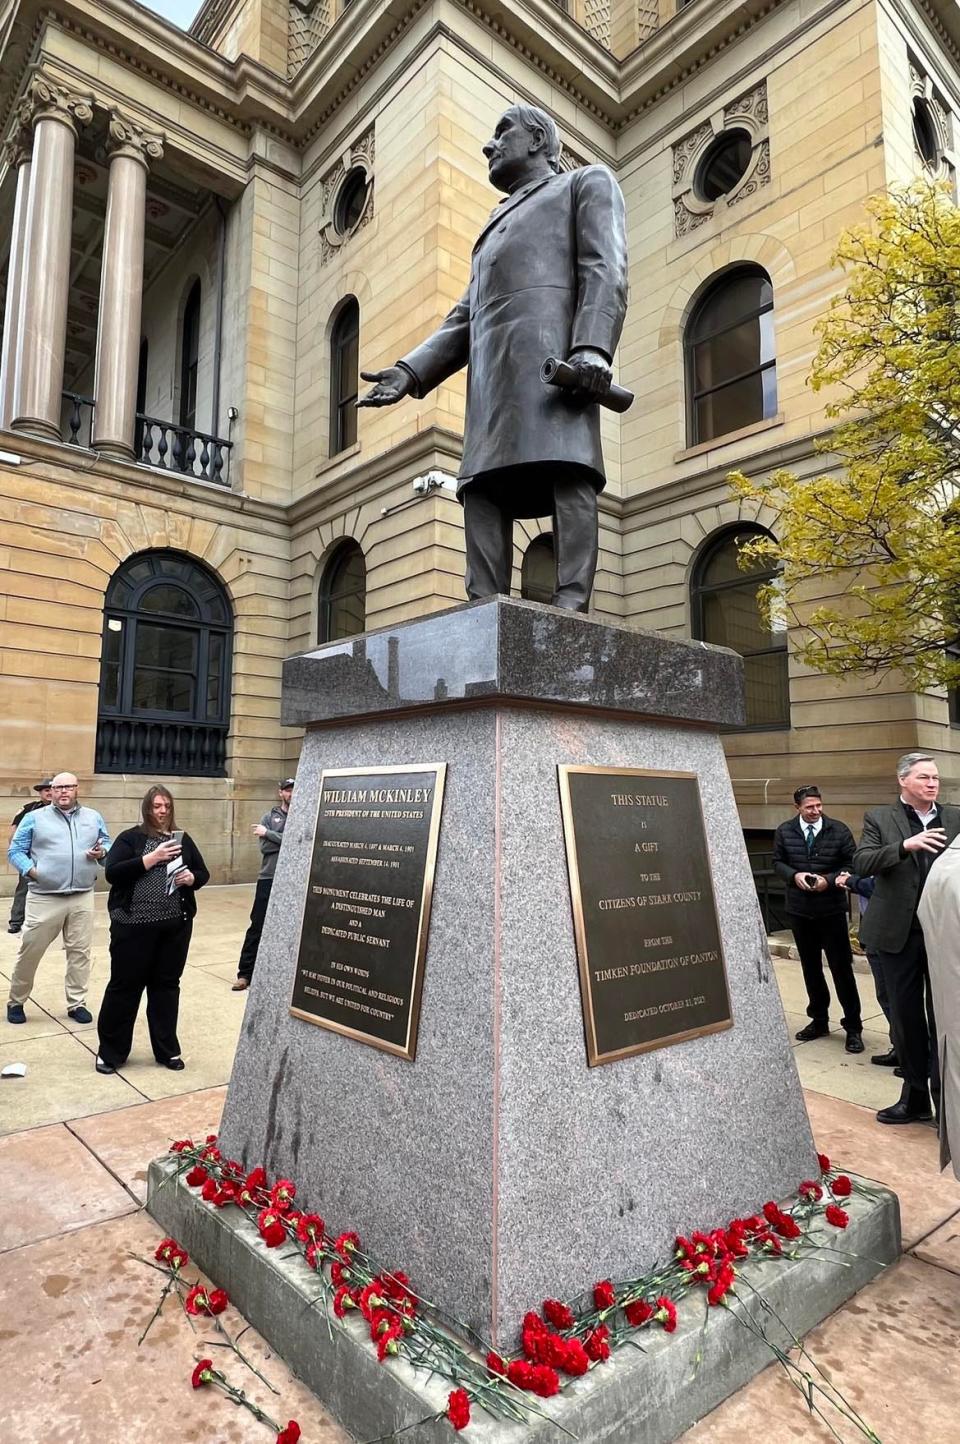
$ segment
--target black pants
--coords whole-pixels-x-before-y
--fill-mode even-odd
[[[10,926],[22,928],[25,916],[25,908],[29,882],[26,876],[20,875],[13,897],[9,921]]]
[[[241,949],[238,965],[238,977],[250,980],[252,977],[272,886],[272,877],[257,880],[250,918],[250,922]]]
[[[852,955],[846,913],[837,913],[815,918],[789,914],[789,921],[799,953],[808,999],[807,1015],[816,1023],[828,1023],[831,994],[823,972],[822,955],[825,951],[839,1004],[842,1009],[841,1025],[846,1031],[858,1032],[862,1029],[861,1006],[853,970]]]
[[[185,966],[192,930],[192,919],[172,928],[142,927],[111,928],[110,947],[111,974],[98,1015],[99,1055],[110,1067],[119,1068],[126,1060],[131,1050],[134,1026],[144,988],[147,993],[147,1021],[154,1056],[160,1064],[180,1055],[177,1027],[179,1004],[179,982]]]
[[[897,953],[881,952],[877,954],[885,983],[890,1011],[891,1037],[904,1078],[903,1097],[911,1093],[927,1097],[929,1088],[937,1099],[940,1093],[939,1063],[937,1054],[935,1017],[923,933],[915,927],[909,935],[904,949]]]
[[[889,1026],[891,1018],[889,1004],[883,972],[877,953],[868,953],[867,958],[874,981],[877,1001]]]
[[[596,569],[598,542],[597,487],[587,476],[557,480],[553,488],[553,522],[557,577],[553,604],[572,610],[587,611]],[[510,592],[513,556],[513,515],[509,508],[500,505],[495,492],[486,492],[479,481],[467,486],[463,494],[466,553],[465,587],[469,598],[473,600]]]

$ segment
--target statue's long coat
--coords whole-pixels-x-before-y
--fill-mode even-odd
[[[565,359],[574,348],[589,346],[613,358],[627,309],[627,267],[624,202],[617,181],[606,167],[595,165],[531,182],[503,200],[487,222],[474,245],[468,290],[434,333],[401,361],[417,378],[419,395],[425,395],[466,364],[468,370],[465,434],[458,492],[473,481],[507,468],[529,468],[511,480],[524,491],[513,508],[515,515],[546,515],[543,493],[566,466],[589,472],[598,492],[605,485],[598,404],[574,402],[540,380],[540,366],[549,355]]]
[[[960,838],[956,838],[933,862],[919,902],[918,917],[923,929],[936,1022],[942,1090],[940,1121],[940,1164],[942,1169],[952,1160],[954,1173],[960,1180]]]

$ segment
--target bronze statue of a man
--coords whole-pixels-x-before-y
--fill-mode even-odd
[[[612,172],[599,164],[561,173],[559,132],[549,115],[534,107],[514,104],[502,116],[484,149],[491,183],[506,193],[474,243],[469,288],[438,329],[394,366],[362,377],[376,383],[358,405],[390,406],[409,394],[421,398],[468,364],[465,434],[458,492],[464,507],[467,594],[472,600],[510,591],[513,525],[514,518],[553,516],[557,576],[554,606],[586,611],[597,565],[597,496],[605,484],[597,401],[612,385],[611,365],[626,313],[627,271],[624,200]],[[541,381],[540,367],[548,357],[565,358],[577,373],[577,388],[565,391]]]

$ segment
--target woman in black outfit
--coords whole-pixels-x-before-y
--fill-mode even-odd
[[[147,1022],[156,1063],[174,1070],[184,1069],[177,1033],[180,978],[185,966],[196,908],[195,892],[210,879],[199,850],[186,832],[176,839],[173,796],[163,785],[149,787],[141,805],[141,824],[118,835],[105,860],[105,875],[110,887],[109,900],[111,973],[98,1018],[99,1050],[95,1066],[99,1073],[114,1073],[126,1061],[131,1048],[135,1021],[144,987],[147,992]],[[167,891],[168,864],[180,857],[182,864],[173,874],[174,889]]]

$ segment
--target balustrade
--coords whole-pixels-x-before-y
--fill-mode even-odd
[[[137,458],[140,463],[153,466],[221,485],[228,485],[228,477],[223,474],[233,444],[226,440],[189,428],[137,413]]]
[[[97,729],[95,771],[103,773],[115,773],[225,776],[227,724],[152,720],[140,717],[100,715]]]

